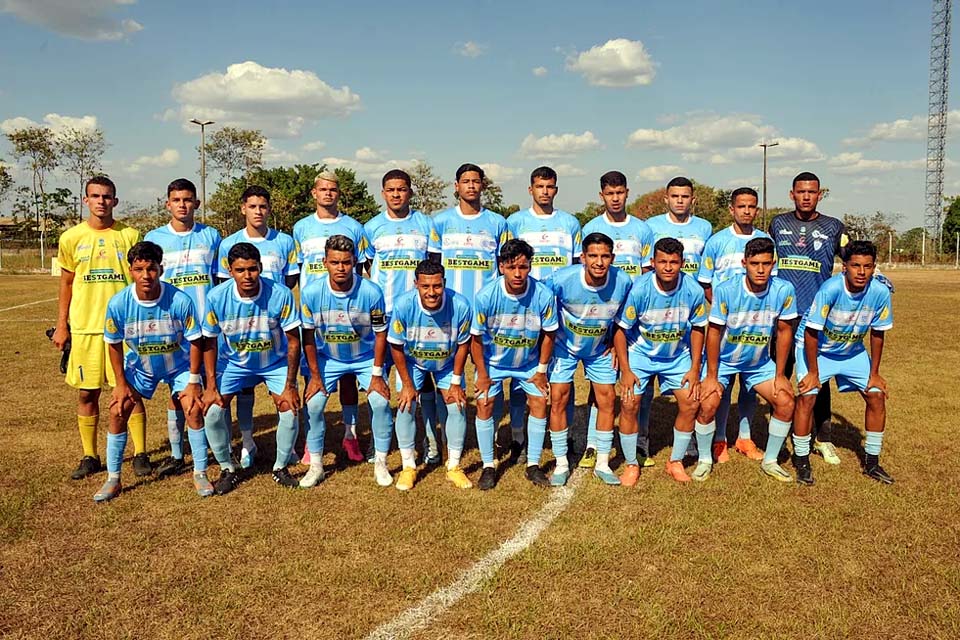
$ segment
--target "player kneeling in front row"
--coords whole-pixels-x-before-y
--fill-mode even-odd
[[[238,392],[265,382],[279,412],[273,480],[284,487],[296,487],[297,483],[286,467],[298,433],[297,411],[300,405],[296,382],[300,353],[299,316],[292,292],[285,285],[260,277],[262,266],[259,250],[252,243],[240,242],[231,247],[227,256],[231,279],[215,287],[207,297],[207,313],[203,319],[203,334],[207,338],[204,350],[204,365],[208,375],[204,401],[207,438],[221,469],[221,475],[215,484],[217,494],[225,494],[238,486],[239,477],[231,455],[230,430],[224,409]],[[221,337],[221,356],[225,362],[215,377],[209,374],[217,368],[217,339]]]
[[[889,288],[872,277],[876,267],[876,248],[870,241],[852,241],[843,250],[843,272],[828,279],[817,292],[806,318],[805,326],[797,332],[796,357],[799,392],[794,420],[794,463],[799,484],[814,484],[809,458],[813,411],[819,387],[835,376],[840,392],[858,390],[865,401],[865,429],[866,433],[864,474],[884,484],[893,484],[893,478],[878,464],[885,426],[887,386],[879,371],[886,331],[893,328],[893,315]],[[862,340],[870,329],[870,356],[866,352]]]
[[[502,392],[503,380],[517,380],[526,393],[529,411],[526,478],[538,486],[550,486],[550,482],[539,465],[547,425],[546,402],[549,391],[546,373],[553,351],[555,333],[559,327],[555,306],[555,297],[547,286],[529,276],[533,254],[533,248],[523,240],[511,239],[502,245],[498,261],[500,277],[484,286],[477,294],[473,310],[471,355],[476,368],[477,435],[483,466],[477,488],[483,490],[493,489],[497,480],[494,451],[495,431],[493,416],[494,402]]]
[[[715,417],[723,391],[739,373],[748,390],[753,389],[772,406],[767,446],[760,467],[766,475],[779,481],[791,482],[791,475],[777,463],[779,452],[790,431],[794,408],[794,392],[783,372],[793,337],[792,319],[797,318],[794,287],[785,280],[770,277],[774,262],[774,244],[769,238],[754,238],[746,244],[742,263],[746,270],[746,275],[732,278],[716,287],[709,317],[710,324],[706,337],[707,371],[700,389],[700,409],[696,428],[698,433],[714,433],[716,428]],[[770,340],[776,330],[777,357],[775,364],[770,358]],[[704,461],[704,449],[700,448],[700,457]]]
[[[662,238],[654,245],[653,270],[635,281],[623,310],[618,317],[614,337],[614,346],[621,366],[622,408],[620,420],[621,440],[627,465],[621,477],[622,485],[633,486],[639,477],[636,449],[640,399],[655,377],[659,381],[661,394],[673,394],[677,401],[678,412],[674,425],[673,449],[665,471],[679,483],[692,480],[683,469],[682,460],[695,429],[701,459],[693,474],[693,479],[704,482],[712,470],[711,447],[713,424],[695,424],[699,404],[701,364],[707,316],[703,289],[692,276],[682,273],[684,245],[674,238]]]
[[[193,303],[189,296],[170,284],[161,282],[163,251],[155,242],[138,242],[127,253],[133,284],[111,297],[107,308],[104,333],[109,359],[117,381],[110,404],[110,422],[107,440],[107,461],[108,479],[94,497],[97,503],[115,498],[121,491],[120,471],[127,439],[127,424],[132,415],[145,419],[144,398],[150,399],[161,381],[170,387],[171,397],[182,406],[189,427],[188,434],[194,461],[194,485],[199,495],[205,497],[213,494],[213,487],[206,476],[207,460],[207,443],[203,423],[199,373],[202,359],[202,334]]]
[[[569,464],[566,456],[568,428],[567,406],[570,401],[572,384],[577,366],[582,361],[587,379],[592,383],[598,409],[596,440],[597,458],[594,467],[594,475],[606,484],[619,485],[621,481],[608,466],[613,437],[616,373],[613,366],[613,356],[608,343],[609,330],[627,298],[632,278],[619,268],[612,268],[614,243],[609,236],[599,232],[589,234],[582,242],[581,264],[566,267],[550,276],[544,283],[553,290],[561,322],[556,337],[550,373],[551,412],[550,433],[553,452],[557,461],[551,481],[553,486],[564,486],[569,476]],[[636,463],[636,430],[633,434],[633,463]],[[539,460],[528,458],[528,463],[538,464]],[[624,445],[624,455],[628,456],[629,445]],[[629,437],[621,434],[621,441]]]
[[[324,412],[329,396],[342,377],[352,374],[367,393],[375,450],[374,476],[380,486],[390,486],[393,481],[385,462],[391,440],[390,393],[384,377],[384,362],[387,354],[385,305],[381,289],[371,281],[356,274],[355,242],[344,235],[332,235],[325,241],[323,262],[326,273],[306,286],[301,293],[304,351],[309,371],[304,397],[307,407],[308,428],[306,437],[310,460],[309,472],[300,480],[300,486],[306,488],[314,486],[325,478],[322,462],[326,426]],[[408,455],[404,455],[403,467],[414,466],[412,444]]]
[[[459,466],[466,433],[466,399],[462,377],[469,350],[471,313],[470,305],[465,297],[445,287],[444,267],[430,260],[423,260],[415,268],[415,290],[402,295],[394,303],[388,336],[393,361],[397,370],[397,385],[399,392],[396,423],[397,440],[404,466],[396,485],[399,490],[409,490],[416,481],[415,452],[415,415],[418,395],[426,377],[432,375],[446,405],[447,477],[457,488],[468,489],[473,486]]]

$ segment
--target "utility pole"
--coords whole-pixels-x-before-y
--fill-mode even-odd
[[[193,118],[190,122],[199,126],[201,131],[201,144],[200,148],[201,154],[201,165],[200,169],[201,181],[201,222],[205,223],[205,213],[207,205],[205,191],[206,172],[205,159],[205,127],[214,123],[214,121],[201,121]]]
[[[761,219],[761,225],[765,230],[767,227],[767,151],[768,147],[778,146],[779,142],[768,143],[764,142],[757,145],[763,148],[763,163],[762,184],[763,198],[762,203],[763,211]]]

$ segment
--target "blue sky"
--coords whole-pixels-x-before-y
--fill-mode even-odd
[[[423,158],[450,179],[461,161],[481,164],[503,188],[506,201],[527,204],[527,175],[541,163],[556,167],[561,175],[557,205],[574,212],[596,197],[598,176],[609,168],[624,171],[636,196],[679,174],[719,187],[760,186],[762,140],[781,142],[769,155],[769,206],[787,205],[791,177],[800,170],[814,170],[832,193],[820,208],[828,213],[885,211],[902,215],[901,228],[919,225],[923,219],[930,10],[929,2],[707,2],[553,2],[391,3],[219,2],[196,3],[138,0],[0,0],[0,130],[31,122],[100,126],[111,144],[103,164],[126,201],[153,202],[173,177],[197,177],[199,131],[185,122],[194,117],[264,130],[270,140],[267,165],[317,162],[352,167],[378,191],[382,172]],[[960,193],[960,171],[948,162],[946,194]],[[0,142],[0,158],[12,164],[8,145]],[[948,159],[960,148],[949,144]]]

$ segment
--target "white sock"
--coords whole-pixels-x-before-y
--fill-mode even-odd
[[[386,464],[387,454],[386,452],[375,452],[375,460],[377,463],[381,463]]]
[[[108,480],[115,480],[113,479],[119,480],[120,478],[120,473],[118,472],[108,472]]]
[[[315,456],[311,453],[311,461],[309,466],[311,471],[322,471],[323,469],[322,459],[320,455]]]
[[[242,446],[249,452],[256,448],[256,445],[252,435],[252,432],[242,431]]]
[[[556,457],[556,464],[554,472],[564,472],[569,471],[569,463],[566,455]]]
[[[403,468],[416,468],[415,453],[414,449],[401,448],[400,451],[402,463]]]
[[[609,472],[611,471],[609,467],[609,453],[598,453],[595,468],[602,471]]]
[[[462,454],[462,450],[456,449],[448,448],[448,456],[447,469],[451,470],[459,466],[460,460]]]

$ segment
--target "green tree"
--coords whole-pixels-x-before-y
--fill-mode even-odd
[[[94,130],[74,128],[70,127],[63,131],[56,136],[56,145],[59,156],[68,173],[72,174],[76,178],[79,188],[77,194],[83,194],[85,181],[101,170],[101,159],[106,149],[107,145],[103,131],[99,128]],[[78,219],[82,219],[82,204],[78,197],[76,201]]]
[[[957,234],[960,234],[960,195],[950,199],[950,203],[947,208],[942,228],[942,235],[943,247],[949,252],[949,248],[954,247],[956,242]]]
[[[921,260],[923,241],[924,243],[925,230],[921,227],[915,227],[903,233],[897,238],[896,249],[900,260],[917,261]]]
[[[9,169],[5,164],[0,163],[0,202],[1,204],[8,194],[13,189],[15,182]]]
[[[30,170],[32,177],[32,194],[36,213],[35,220],[40,235],[40,256],[41,266],[45,266],[45,241],[48,228],[48,199],[46,184],[48,174],[56,169],[59,163],[59,156],[54,134],[50,128],[33,126],[15,130],[6,135],[13,148],[13,156]]]
[[[582,227],[598,215],[604,211],[604,205],[600,202],[590,202],[585,204],[583,208],[574,214]]]
[[[379,213],[379,207],[376,200],[369,192],[365,181],[358,180],[354,169],[338,168],[335,171],[339,179],[340,199],[338,205],[340,211],[352,217],[363,225]]]
[[[267,140],[260,130],[251,130],[233,127],[223,127],[212,134],[205,146],[206,156],[211,165],[220,172],[223,178],[230,180],[237,177],[250,176],[257,170],[262,168],[262,156]]]
[[[485,175],[482,183],[481,206],[492,211],[503,214],[503,212],[506,208],[503,201],[503,195],[501,187],[495,183],[492,179]],[[457,192],[456,184],[454,184],[453,191],[454,197],[459,203],[459,196]]]
[[[428,215],[441,210],[447,207],[447,201],[445,194],[448,183],[440,178],[429,164],[420,161],[409,170],[413,192],[411,200],[411,208],[422,212]]]
[[[126,205],[117,217],[123,220],[124,223],[138,230],[143,234],[151,230],[165,225],[169,220],[169,213],[166,208],[163,200],[159,200],[151,205],[144,205],[137,203]]]

